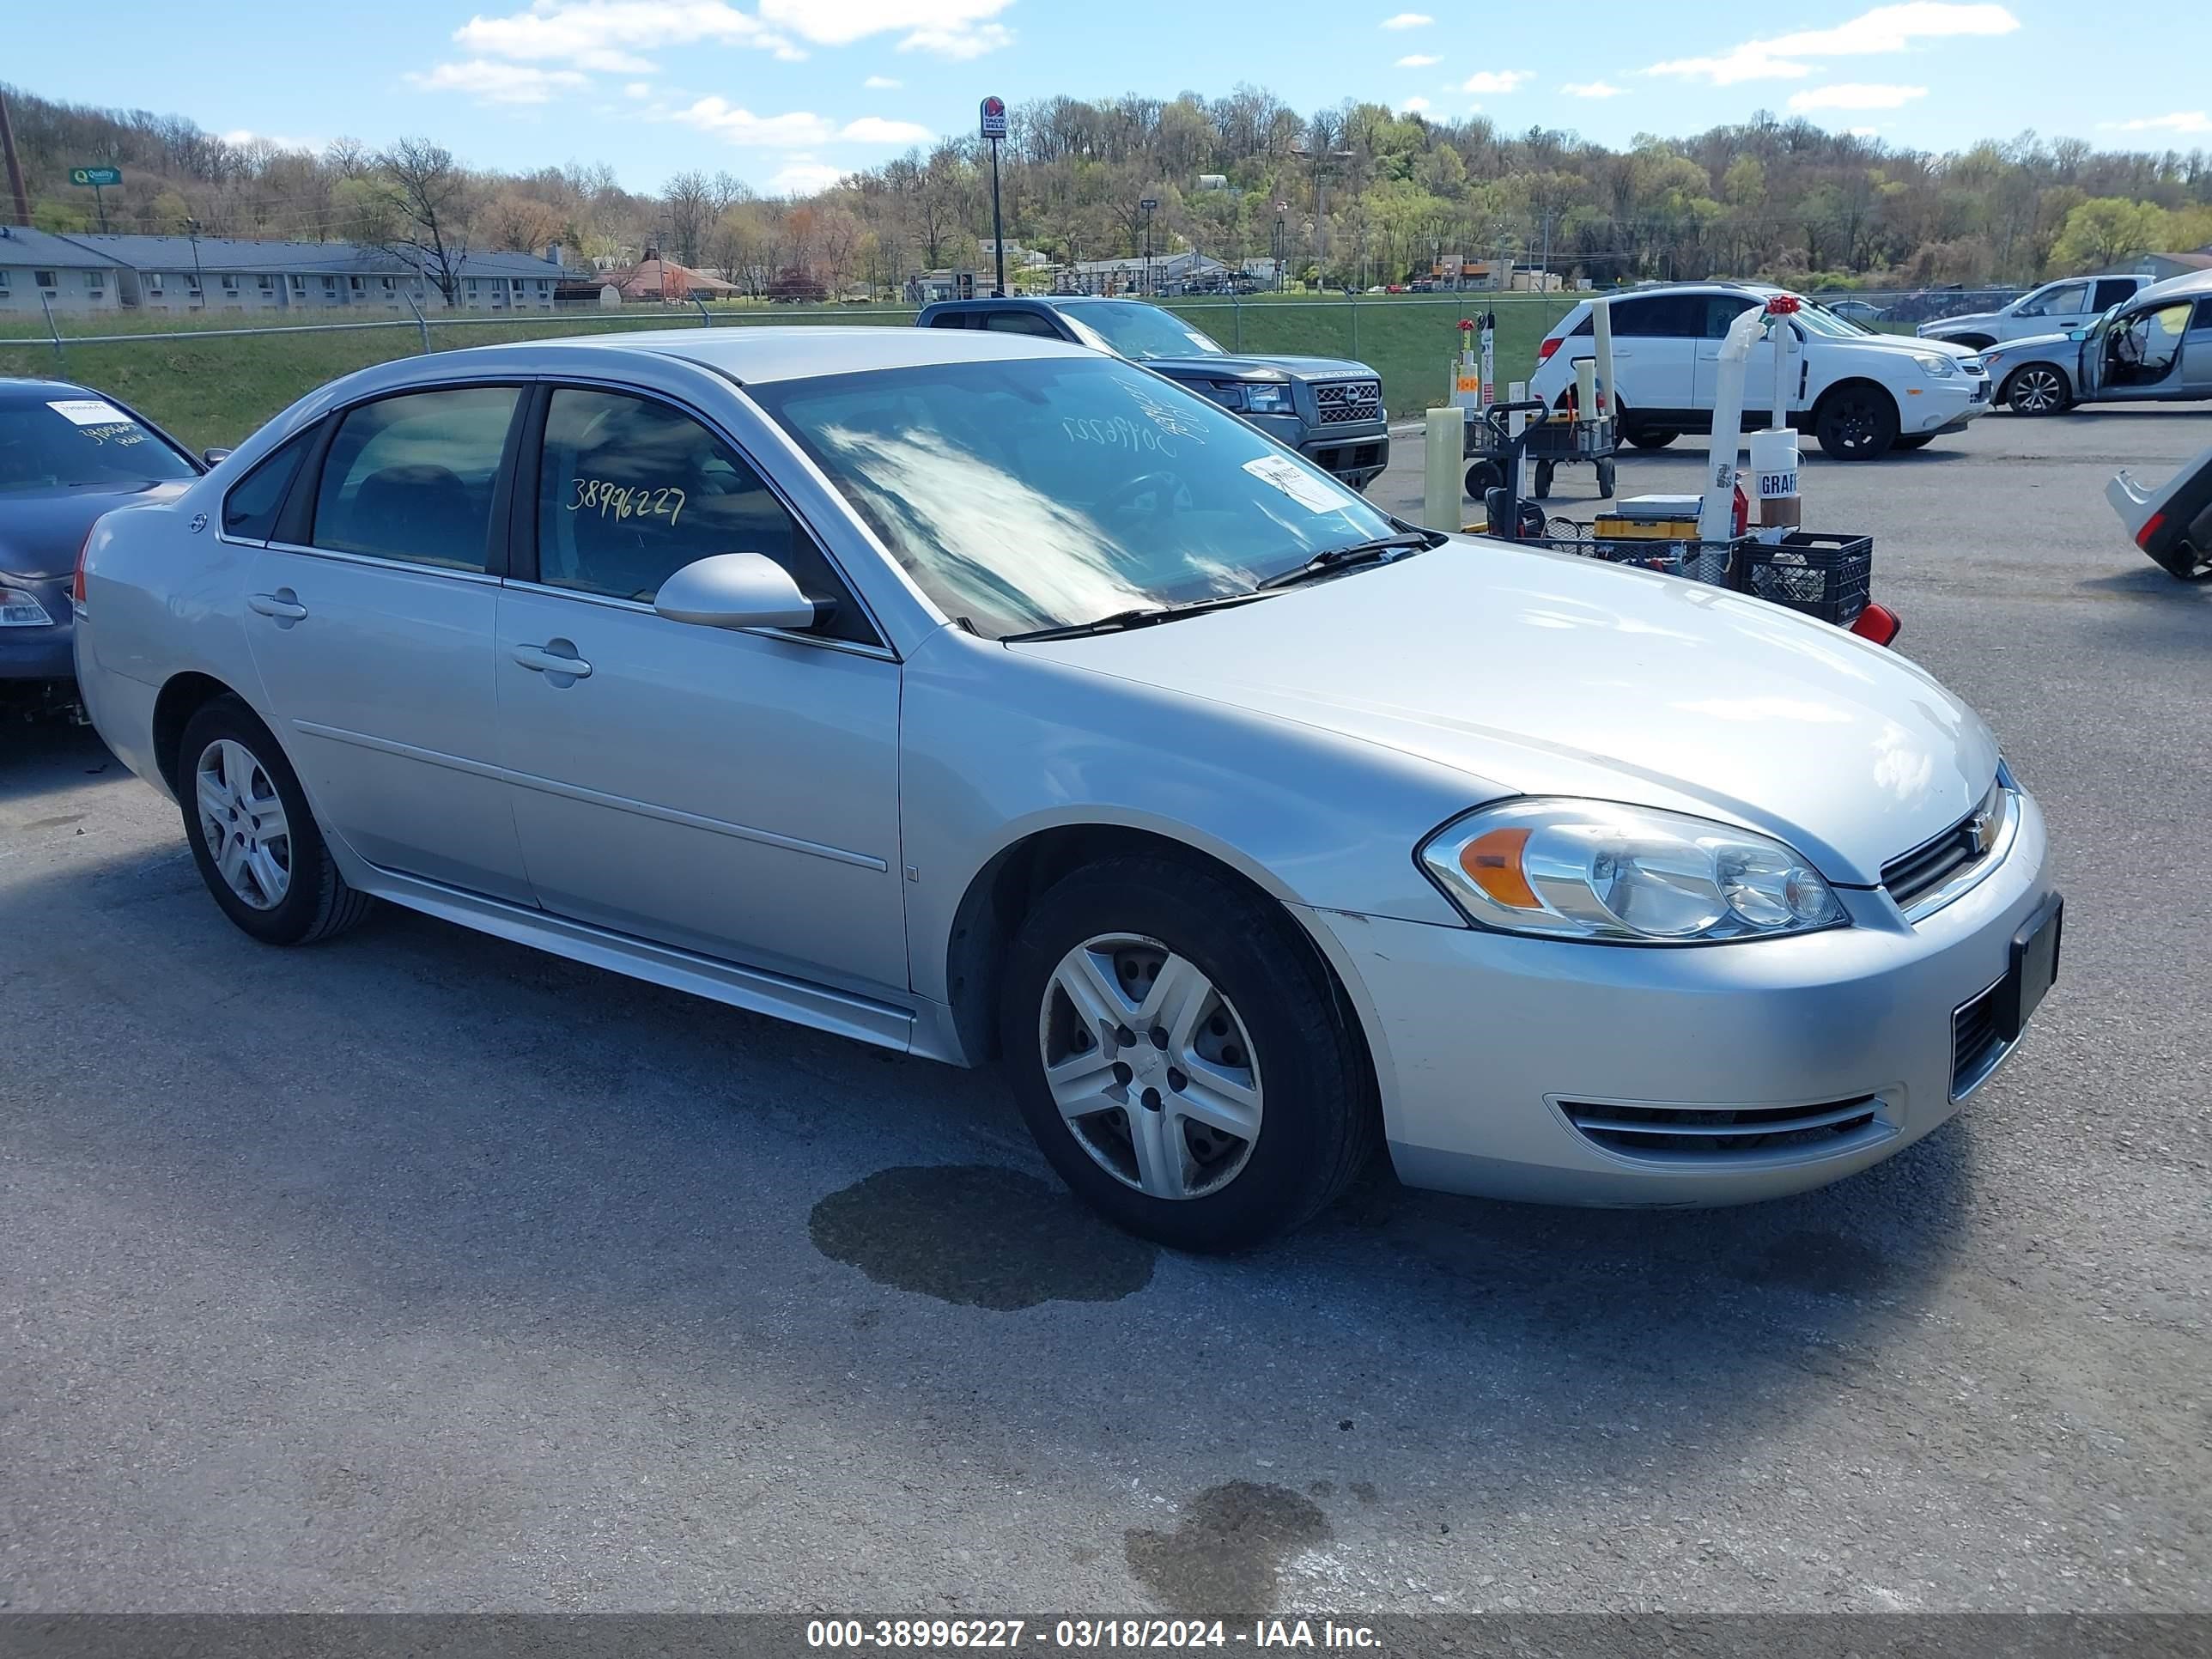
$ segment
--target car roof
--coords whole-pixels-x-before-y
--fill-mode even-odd
[[[583,347],[613,354],[638,353],[690,362],[751,385],[878,370],[969,362],[1015,360],[1074,355],[1096,356],[1085,349],[1034,336],[963,330],[928,330],[908,327],[841,325],[739,325],[725,328],[700,328],[567,337],[483,346],[437,355],[447,362],[465,356],[477,362],[554,347]]]
[[[2146,300],[2192,297],[2203,294],[2212,294],[2212,270],[2187,272],[2149,284],[2137,290],[2131,303],[2138,303]]]
[[[77,383],[32,377],[0,377],[0,395],[21,394],[49,398],[77,396],[90,397],[101,395]]]

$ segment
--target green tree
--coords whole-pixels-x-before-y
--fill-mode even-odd
[[[2131,201],[2123,198],[2100,198],[2081,203],[2070,211],[2050,255],[2053,264],[2063,270],[2102,269],[2157,248],[2166,237],[2167,213],[2154,204]]]

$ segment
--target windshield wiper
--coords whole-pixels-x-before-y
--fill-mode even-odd
[[[1249,591],[1215,596],[1171,605],[1129,608],[1082,623],[1058,626],[1001,636],[1001,642],[1036,641],[1075,637],[1171,622],[1212,611],[1243,605],[1265,596],[1261,588]]]
[[[1398,550],[1427,550],[1443,544],[1448,538],[1440,532],[1408,528],[1395,533],[1316,553],[1303,565],[1267,578],[1258,585],[1260,591],[1270,591],[1308,582],[1354,565],[1383,561],[1389,553]]]

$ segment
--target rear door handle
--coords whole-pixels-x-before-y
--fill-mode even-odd
[[[285,588],[274,594],[258,593],[249,596],[248,605],[256,613],[287,623],[306,619],[309,613],[306,606],[298,603],[291,590]]]
[[[574,654],[574,647],[568,641],[556,640],[544,647],[520,645],[511,649],[512,660],[524,668],[553,676],[558,683],[588,678],[592,671],[590,663]]]

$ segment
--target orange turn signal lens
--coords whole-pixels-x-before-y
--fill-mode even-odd
[[[1514,908],[1540,910],[1544,907],[1523,873],[1522,857],[1533,830],[1524,828],[1500,828],[1486,832],[1468,842],[1461,851],[1458,862],[1464,872],[1485,894],[1500,904]]]

